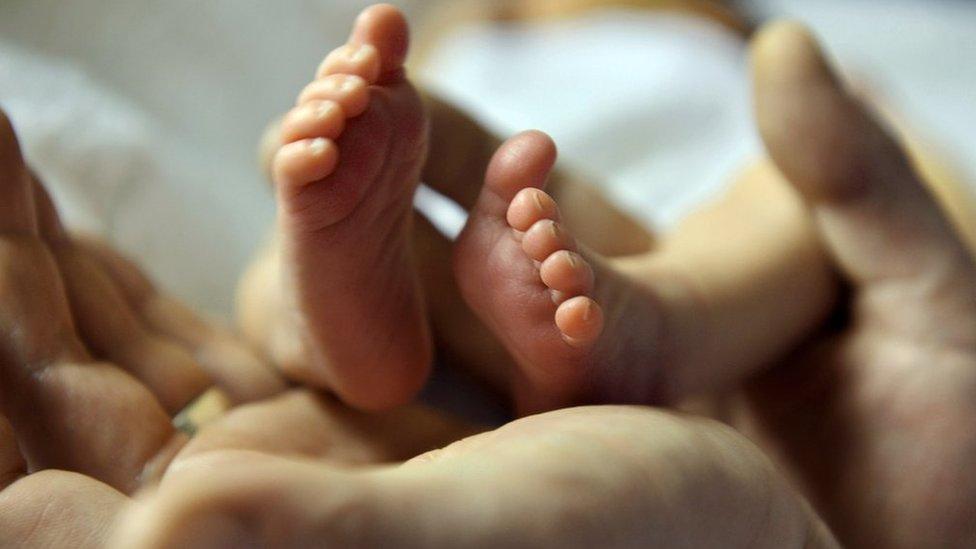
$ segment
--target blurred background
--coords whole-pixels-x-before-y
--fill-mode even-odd
[[[418,81],[466,110],[502,136],[533,127],[551,133],[560,145],[563,163],[596,176],[616,202],[651,225],[666,228],[729,181],[736,171],[762,152],[752,128],[745,46],[749,27],[771,18],[794,17],[812,26],[853,83],[878,102],[963,181],[976,182],[976,2],[933,0],[707,2],[678,0],[479,2],[406,0],[399,3],[414,23],[418,48],[412,74]],[[70,225],[106,236],[145,265],[166,289],[214,314],[229,315],[237,277],[273,222],[274,204],[256,160],[257,143],[268,122],[289,108],[323,56],[343,41],[357,12],[371,2],[347,0],[286,0],[271,2],[235,0],[3,0],[0,4],[0,105],[10,113],[30,162],[51,187]],[[449,226],[458,221],[427,193],[424,205]]]

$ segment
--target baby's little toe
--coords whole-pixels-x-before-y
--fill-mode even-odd
[[[592,345],[602,333],[604,322],[603,309],[594,301],[587,297],[579,296],[569,299],[560,305],[555,314],[555,323],[568,344],[578,347]]]

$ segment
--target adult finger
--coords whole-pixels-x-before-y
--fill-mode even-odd
[[[176,413],[212,385],[212,380],[195,360],[181,347],[149,331],[131,309],[120,291],[96,262],[71,242],[52,245],[70,299],[73,315],[81,338],[97,358],[115,363],[142,381],[153,393],[170,413]]]
[[[755,448],[727,427],[644,409],[611,407],[565,410],[524,419],[492,432],[473,437],[402,466],[352,471],[324,467],[319,463],[234,453],[205,455],[132,509],[120,523],[113,544],[128,547],[202,546],[241,543],[300,546],[307,545],[430,547],[591,547],[784,546],[837,547],[828,531]]]
[[[71,307],[77,330],[88,348],[99,358],[116,363],[135,375],[149,386],[168,410],[175,413],[206,389],[211,383],[208,376],[183,349],[155,335],[145,328],[127,304],[123,295],[99,266],[67,236],[61,225],[56,208],[39,178],[30,177],[30,182],[41,235],[56,257],[71,303]]]
[[[168,460],[167,450],[182,443],[155,398],[138,382],[112,365],[95,363],[77,336],[62,277],[49,247],[39,238],[36,225],[12,227],[0,234],[0,410],[14,427],[19,446],[31,470],[55,468],[80,472],[103,480],[120,489],[132,489],[152,475],[152,463]],[[36,219],[33,181],[20,156],[11,156],[16,138],[10,125],[0,126],[0,150],[4,151],[0,195],[12,201],[2,204],[14,218]],[[30,209],[30,215],[18,213]],[[19,177],[11,170],[21,170]]]
[[[284,391],[287,385],[260,356],[228,329],[209,319],[204,318],[176,299],[159,291],[154,284],[137,265],[104,242],[90,237],[77,237],[73,239],[79,247],[99,264],[124,297],[129,307],[149,331],[180,346],[190,354],[234,402],[246,402],[264,399]]]
[[[30,176],[21,154],[19,145],[10,120],[4,112],[0,110],[0,232],[9,233],[32,234],[36,232],[37,224],[33,206],[33,197],[29,180]]]
[[[399,462],[474,434],[482,429],[421,405],[410,405],[379,414],[369,414],[351,409],[332,397],[296,388],[271,399],[238,407],[200,432],[175,458],[167,475],[178,473],[184,463],[204,454],[229,450],[251,451],[277,455],[322,459],[334,465],[349,466]]]
[[[756,114],[763,139],[775,163],[815,209],[824,239],[840,266],[853,282],[862,284],[916,276],[939,270],[948,275],[969,264],[964,246],[914,168],[897,137],[893,136],[865,105],[846,90],[810,33],[798,23],[781,22],[769,25],[760,32],[752,46]]]
[[[12,427],[5,417],[0,414],[0,490],[4,489],[26,473],[26,464],[20,451],[18,446],[16,437]]]

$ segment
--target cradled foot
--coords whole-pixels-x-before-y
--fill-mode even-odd
[[[362,12],[347,44],[329,54],[318,69],[315,80],[300,93],[297,104],[282,120],[279,147],[272,166],[278,199],[278,240],[286,295],[302,338],[303,360],[282,364],[288,374],[307,383],[331,389],[353,406],[371,409],[385,408],[406,402],[419,390],[427,375],[431,355],[429,336],[422,309],[417,280],[408,246],[412,201],[427,148],[427,120],[417,93],[405,78],[402,67],[408,43],[408,30],[402,14],[390,5],[377,5]]]
[[[663,399],[659,372],[655,364],[661,352],[656,343],[661,331],[660,309],[654,292],[619,273],[578,243],[560,222],[558,204],[542,190],[556,157],[555,146],[546,135],[529,131],[508,141],[498,150],[488,169],[484,187],[454,251],[456,276],[466,301],[502,341],[521,368],[512,390],[522,413],[582,402],[606,400],[653,403]],[[614,312],[605,319],[605,310]]]

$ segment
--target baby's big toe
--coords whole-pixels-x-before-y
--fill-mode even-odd
[[[558,207],[554,199],[542,190],[535,188],[525,188],[518,192],[512,200],[506,213],[506,219],[509,225],[517,231],[524,232],[528,230],[537,222],[544,219],[555,220],[559,219],[559,212]]]
[[[481,213],[503,216],[517,194],[527,188],[543,189],[556,160],[557,152],[555,144],[549,136],[539,131],[526,131],[506,141],[493,156],[486,170],[484,189],[490,194],[479,201],[477,207]]]

